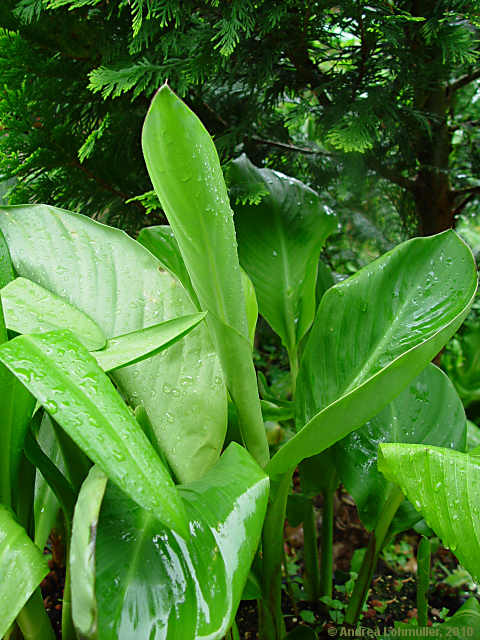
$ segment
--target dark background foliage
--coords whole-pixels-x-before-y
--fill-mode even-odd
[[[151,222],[160,216],[146,173],[140,149],[140,127],[154,91],[166,80],[195,110],[214,137],[224,164],[244,150],[255,164],[265,164],[295,176],[318,189],[343,218],[347,233],[368,235],[379,251],[406,235],[433,233],[453,225],[456,214],[475,210],[480,193],[478,145],[478,91],[480,74],[478,35],[480,3],[459,1],[357,2],[234,0],[230,2],[173,0],[3,0],[0,10],[0,75],[2,83],[0,106],[0,175],[17,179],[8,196],[9,202],[46,202],[81,211],[133,231],[142,226],[149,211]]]

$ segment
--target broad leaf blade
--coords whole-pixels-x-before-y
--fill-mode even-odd
[[[139,362],[151,356],[172,345],[181,339],[199,324],[204,318],[206,314],[202,313],[180,317],[143,329],[110,339],[106,343],[105,348],[92,354],[104,371],[110,371]]]
[[[0,504],[0,637],[3,637],[29,598],[49,571],[46,560],[40,550],[31,540],[23,528],[17,523],[12,514],[6,507]]]
[[[147,637],[151,640],[173,640],[179,638],[222,639],[233,621],[259,540],[267,503],[268,480],[246,451],[235,444],[229,447],[214,468],[200,481],[180,488],[190,522],[191,538],[186,543],[133,503],[113,486],[108,485],[101,511],[96,534],[96,598],[84,601],[84,610],[94,610],[98,618],[98,636],[105,640],[122,640],[129,637]],[[98,513],[99,495],[98,487],[88,478],[83,487],[79,505],[93,501],[91,518],[86,517],[87,511],[84,507],[74,523],[77,536],[82,528],[87,541],[83,546],[73,539],[71,548],[87,556],[91,551],[92,539],[90,534]],[[74,598],[78,587],[84,596],[93,588],[94,571],[90,570],[77,577],[90,585],[76,584],[77,576],[72,574]]]
[[[332,212],[322,206],[317,193],[299,181],[269,169],[259,169],[243,155],[229,165],[229,177],[232,184],[232,194],[238,201],[234,204],[235,220],[240,262],[252,280],[257,294],[260,312],[279,335],[289,351],[293,351],[313,321],[315,313],[315,291],[318,257],[326,238],[336,229],[337,221]],[[259,193],[259,203],[248,202],[248,195]]]
[[[43,205],[0,207],[0,228],[5,234],[16,271],[19,275],[33,280],[45,288],[63,297],[94,320],[109,338],[127,333],[196,311],[183,288],[171,275],[162,271],[160,263],[145,248],[121,231],[98,223],[85,216]],[[217,460],[224,442],[227,420],[227,398],[220,365],[206,328],[200,325],[196,330],[168,349],[142,362],[115,371],[112,377],[133,406],[142,405],[147,412],[160,448],[164,451],[177,478],[184,482],[201,477]]]
[[[451,549],[477,582],[480,581],[480,546],[478,534],[480,530],[480,459],[476,456],[442,448],[411,444],[394,444],[386,443],[379,446],[378,468],[389,480],[398,484],[406,496],[423,515],[428,525],[441,539],[444,545]]]
[[[390,402],[434,357],[463,321],[473,300],[477,285],[476,269],[470,250],[452,230],[435,236],[407,241],[361,270],[355,275],[327,290],[323,297],[304,352],[297,386],[298,424],[299,431],[274,457],[269,466],[270,473],[276,474],[295,467],[302,459],[321,452],[363,424]]]
[[[89,351],[94,351],[105,346],[105,336],[96,323],[85,314],[62,298],[28,279],[20,277],[13,280],[1,290],[6,326],[17,333],[39,333],[64,328],[69,328]]]
[[[152,102],[143,127],[142,148],[151,180],[174,233],[194,289],[202,309],[208,311],[207,323],[221,361],[228,389],[237,407],[244,443],[261,465],[265,465],[269,457],[268,447],[262,421],[255,374],[248,337],[248,329],[233,218],[217,153],[213,141],[195,114],[165,85],[157,93]]]
[[[341,480],[354,499],[363,523],[370,530],[374,528],[384,507],[390,485],[377,468],[378,445],[383,442],[406,443],[418,443],[450,448],[465,451],[466,419],[462,404],[449,378],[438,368],[431,363],[404,391],[364,426],[350,434],[334,447],[335,464]],[[418,520],[418,514],[404,503],[395,517],[393,527],[397,531],[408,529]]]
[[[112,480],[146,509],[162,517],[163,521],[183,535],[187,535],[184,511],[173,482],[138,424],[108,378],[88,352],[68,330],[43,334],[18,337],[0,347],[0,360],[11,370],[86,454],[103,469]]]

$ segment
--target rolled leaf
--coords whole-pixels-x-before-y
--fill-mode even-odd
[[[428,525],[441,539],[444,545],[454,552],[462,564],[471,574],[475,581],[480,581],[480,545],[478,536],[480,529],[480,457],[446,449],[423,445],[386,443],[379,446],[378,468],[387,479],[399,485],[403,492],[425,519]]]
[[[93,357],[68,330],[36,335],[20,336],[0,346],[0,359],[27,388],[85,453],[104,470],[106,474],[144,508],[155,514],[164,522],[184,536],[188,536],[184,509],[174,484],[141,428],[115,389],[107,375],[102,371]]]
[[[95,592],[95,549],[99,515],[108,479],[98,466],[93,466],[80,491],[75,508],[69,557],[70,565],[72,592],[72,615],[75,627],[82,638],[97,638],[97,610]]]
[[[412,381],[434,357],[463,321],[473,300],[477,285],[476,270],[471,250],[452,230],[434,236],[407,241],[362,269],[355,275],[327,290],[323,297],[303,355],[297,386],[297,421],[298,433],[279,450],[269,465],[270,473],[277,474],[294,467],[304,458],[320,453],[374,416]]]
[[[147,168],[154,187],[174,233],[201,308],[208,311],[207,323],[221,361],[228,389],[237,407],[242,435],[247,447],[261,465],[265,465],[269,458],[268,447],[262,421],[255,374],[248,337],[248,329],[232,213],[216,149],[208,133],[194,113],[165,85],[157,93],[152,102],[143,127],[142,145]]]
[[[319,253],[326,239],[337,227],[337,220],[332,211],[322,205],[318,194],[298,180],[273,170],[257,168],[244,154],[229,165],[229,177],[232,187],[235,228],[237,234],[240,263],[252,280],[257,294],[260,312],[271,326],[280,336],[287,349],[292,352],[312,323],[316,310],[315,291]],[[258,193],[258,198],[251,200]]]
[[[0,504],[0,637],[4,636],[27,601],[49,571],[46,559],[40,550],[31,540],[23,528],[16,521],[12,513],[4,506]]]
[[[377,467],[378,445],[383,442],[421,443],[464,451],[466,442],[466,418],[462,403],[448,377],[436,366],[429,364],[423,372],[407,386],[405,390],[364,426],[349,435],[334,446],[335,466],[346,489],[353,497],[364,525],[370,530],[374,528],[384,508],[390,485]],[[396,532],[410,528],[419,518],[417,512],[405,502],[394,519],[393,527]]]
[[[104,348],[106,339],[102,331],[92,319],[62,298],[28,279],[20,277],[13,280],[1,290],[6,326],[17,333],[39,333],[62,328],[69,328],[89,351],[93,351]]]
[[[123,232],[98,223],[85,216],[43,205],[0,207],[0,228],[6,236],[16,272],[60,296],[90,317],[99,325],[108,339],[197,311],[180,284],[169,274],[162,271],[160,262],[148,251]],[[227,402],[221,367],[206,328],[200,325],[196,330],[168,349],[141,362],[115,371],[111,376],[133,406],[142,405],[148,413],[158,445],[165,454],[177,478],[184,482],[201,477],[217,460],[224,442],[227,420]]]
[[[97,526],[98,513],[103,494],[100,482],[90,476],[83,485],[74,520],[74,533],[72,543],[72,590],[74,601],[74,622],[83,638],[93,638],[95,631],[102,640],[122,640],[133,637],[169,640],[184,638],[219,640],[223,638],[233,621],[259,540],[267,503],[268,479],[242,446],[231,444],[217,464],[201,481],[180,487],[190,523],[191,538],[186,543],[109,483],[103,501]],[[80,595],[82,607],[75,605],[77,591]],[[75,571],[80,561],[84,562],[84,570]],[[94,546],[96,574],[91,559]]]
[[[104,371],[112,371],[141,361],[172,345],[181,339],[199,324],[205,318],[205,313],[200,313],[177,318],[143,329],[110,339],[106,343],[105,348],[92,354]]]

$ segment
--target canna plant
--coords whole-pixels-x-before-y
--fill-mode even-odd
[[[373,530],[367,563],[360,573],[349,615],[353,623],[358,619],[378,553],[387,537],[416,519],[401,493],[374,470],[378,441],[425,443],[462,449],[465,442],[465,416],[450,382],[430,362],[463,322],[476,292],[477,276],[471,252],[453,231],[405,242],[343,282],[329,287],[319,258],[324,241],[337,227],[335,216],[321,206],[319,195],[304,185],[275,171],[257,168],[243,156],[229,167],[233,213],[214,144],[197,117],[164,85],[156,95],[145,120],[142,143],[148,171],[170,225],[142,230],[138,241],[80,215],[46,206],[3,207],[0,211],[2,287],[0,291],[6,323],[0,348],[1,374],[26,406],[12,399],[5,403],[7,430],[1,453],[7,461],[0,517],[0,563],[15,563],[24,582],[15,590],[0,587],[1,634],[15,636],[18,626],[25,638],[51,638],[37,586],[46,572],[40,551],[60,507],[67,539],[67,569],[62,628],[63,638],[236,638],[235,613],[242,596],[258,598],[262,639],[281,640],[286,633],[281,608],[283,527],[293,471],[299,466],[304,490],[331,496],[340,477],[357,501],[366,525]],[[291,397],[278,399],[262,379],[260,398],[252,355],[252,340],[257,314],[257,308],[285,344],[291,367]],[[322,533],[322,567],[319,575],[314,526],[305,526],[309,591],[312,598],[331,589],[331,517]],[[284,424],[287,436],[270,451],[264,421],[273,417]],[[35,468],[42,478],[33,492]],[[304,522],[312,524],[310,504]]]

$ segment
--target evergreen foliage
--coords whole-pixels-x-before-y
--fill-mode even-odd
[[[224,162],[244,150],[256,164],[264,163],[294,175],[331,194],[337,206],[344,194],[348,208],[388,194],[407,225],[419,219],[421,232],[430,233],[450,225],[452,219],[478,198],[477,122],[480,118],[476,99],[480,69],[478,58],[479,1],[457,0],[376,1],[367,3],[346,0],[333,4],[318,0],[286,0],[277,4],[264,0],[199,0],[5,0],[0,11],[0,72],[4,84],[0,121],[7,134],[0,139],[0,173],[20,178],[11,195],[12,201],[43,200],[95,212],[108,219],[122,217],[122,226],[138,226],[145,212],[155,210],[148,183],[139,147],[141,121],[153,92],[166,80],[197,112],[213,135]]]

